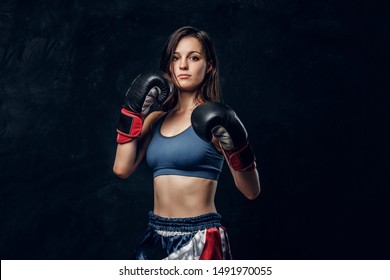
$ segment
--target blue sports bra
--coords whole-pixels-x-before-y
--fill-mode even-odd
[[[178,175],[196,177],[217,180],[222,169],[224,158],[216,149],[211,142],[207,142],[197,136],[191,125],[182,132],[174,136],[170,137],[163,136],[160,130],[163,122],[168,114],[159,119],[153,129],[152,137],[147,150],[146,157],[148,165],[152,168],[154,177],[162,175]]]

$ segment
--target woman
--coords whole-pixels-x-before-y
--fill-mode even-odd
[[[116,175],[122,178],[127,178],[135,171],[145,156],[154,173],[154,209],[149,214],[149,227],[136,252],[136,259],[227,259],[231,258],[226,230],[222,226],[214,202],[218,177],[221,171],[224,158],[227,160],[236,185],[241,192],[249,199],[255,199],[260,191],[260,183],[253,153],[248,143],[245,129],[232,110],[221,103],[218,62],[212,42],[206,32],[190,27],[182,27],[174,32],[168,39],[160,63],[160,69],[165,79],[155,74],[140,75],[133,83],[126,95],[126,106],[122,109],[121,120],[118,126],[117,150],[113,170]],[[163,110],[152,112],[145,118],[154,100],[163,103]]]

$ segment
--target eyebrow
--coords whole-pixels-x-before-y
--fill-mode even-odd
[[[197,54],[203,55],[201,52],[197,51],[192,51],[188,52],[188,54],[199,53]],[[175,50],[174,54],[180,54],[180,52],[176,52]]]

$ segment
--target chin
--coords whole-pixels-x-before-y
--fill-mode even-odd
[[[180,91],[185,92],[196,92],[200,87],[200,85],[194,85],[196,86],[190,85],[181,84],[179,87]]]

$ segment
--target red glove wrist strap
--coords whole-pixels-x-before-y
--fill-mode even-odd
[[[231,167],[236,171],[241,171],[239,172],[247,171],[251,171],[255,169],[256,167],[255,160],[255,156],[251,147],[247,141],[242,145],[238,147],[231,150],[224,150],[225,156]]]
[[[142,129],[143,119],[142,115],[132,112],[125,108],[122,108],[118,125],[117,130],[118,133],[117,138],[117,142],[120,143],[126,143],[131,141],[134,139],[138,138],[141,133]]]

